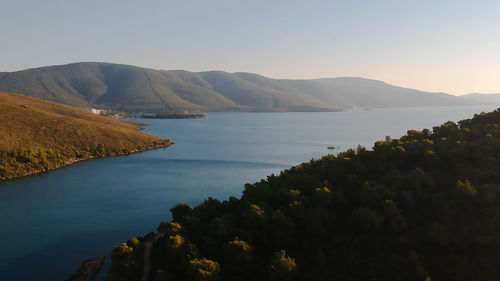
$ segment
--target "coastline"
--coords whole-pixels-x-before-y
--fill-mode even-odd
[[[157,145],[157,146],[140,150],[135,149],[128,152],[115,155],[105,156],[91,156],[86,158],[80,159],[75,158],[68,161],[55,167],[43,170],[37,170],[30,172],[3,179],[0,179],[0,184],[10,181],[27,177],[34,176],[45,173],[71,166],[78,163],[95,159],[108,158],[124,156],[130,155],[147,151],[157,149],[166,148],[176,143],[170,141],[166,141],[166,143],[162,145]]]
[[[73,275],[68,279],[65,281],[91,281],[95,279],[95,278],[101,270],[104,264],[106,256],[100,256],[98,257],[92,258],[84,261]]]

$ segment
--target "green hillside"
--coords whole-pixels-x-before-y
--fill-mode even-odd
[[[139,280],[144,273],[144,264],[149,270],[149,280],[272,280],[316,281],[321,280],[359,281],[373,280],[396,281],[465,280],[486,281],[497,280],[500,272],[500,172],[500,109],[490,113],[483,113],[457,123],[448,122],[431,130],[411,130],[399,139],[386,139],[375,143],[372,151],[362,147],[295,166],[254,184],[247,184],[240,199],[232,197],[224,201],[209,198],[195,208],[180,203],[171,209],[173,221],[159,224],[158,233],[130,240],[113,249],[111,270],[107,280]],[[149,259],[143,258],[150,251]]]
[[[97,157],[103,157],[129,154],[150,149],[168,146],[172,143],[168,140],[138,132],[140,127],[135,124],[122,122],[106,117],[96,115],[73,107],[24,96],[0,92],[0,181],[46,171],[64,166],[79,161]]]
[[[157,112],[189,110],[194,111],[330,111],[342,108],[362,107],[366,108],[406,106],[441,106],[478,104],[478,101],[461,99],[447,94],[423,92],[389,85],[379,81],[359,78],[339,78],[308,80],[279,80],[248,73],[231,73],[216,71],[195,73],[186,71],[166,71],[149,69],[126,65],[103,63],[76,63],[65,65],[44,67],[8,73],[0,73],[0,90],[13,92],[80,107],[97,107],[132,112]]]

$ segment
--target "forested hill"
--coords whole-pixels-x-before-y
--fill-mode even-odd
[[[356,107],[368,108],[385,107],[472,105],[480,103],[474,100],[462,99],[447,94],[425,92],[393,86],[379,81],[360,78],[334,78],[310,80],[279,80],[248,73],[230,73],[218,71],[200,72],[154,70],[132,66],[104,63],[75,63],[66,65],[44,67],[9,73],[0,73],[0,90],[27,95],[80,107],[94,107],[133,112],[158,112],[188,110],[193,111],[328,111]]]
[[[122,122],[106,117],[93,114],[70,106],[59,104],[25,96],[0,92],[0,181],[46,171],[57,168],[82,160],[99,157],[122,155],[150,149],[168,146],[172,143],[168,140],[138,132],[140,128],[135,124]]]
[[[360,148],[305,163],[253,184],[247,184],[240,199],[232,197],[223,202],[210,198],[195,208],[181,203],[172,208],[173,221],[159,224],[159,235],[151,234],[143,238],[135,238],[113,249],[113,261],[108,280],[139,280],[143,273],[145,246],[152,242],[150,280],[338,280],[342,281],[391,280],[397,281],[462,280],[490,281],[499,279],[500,241],[500,110],[458,122],[448,122],[431,130],[411,131],[399,139],[387,138],[374,144],[373,151]]]

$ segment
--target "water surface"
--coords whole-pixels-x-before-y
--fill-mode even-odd
[[[0,235],[3,241],[0,253],[0,280],[26,280],[50,281],[67,279],[84,259],[101,255],[109,255],[112,247],[134,236],[140,236],[155,230],[160,221],[170,220],[169,209],[176,203],[181,202],[196,205],[209,196],[223,200],[231,196],[239,196],[245,183],[257,181],[281,170],[326,154],[339,152],[326,149],[330,145],[338,146],[342,150],[355,147],[360,144],[370,148],[376,140],[382,139],[386,136],[399,137],[409,129],[419,129],[428,128],[449,120],[456,121],[494,107],[450,107],[446,108],[419,108],[363,110],[354,110],[332,113],[208,113],[206,119],[146,120],[133,120],[153,124],[144,132],[172,139],[176,144],[170,147],[122,157],[92,160],[41,175],[33,176],[0,184]],[[98,280],[105,280],[105,274],[100,274]]]

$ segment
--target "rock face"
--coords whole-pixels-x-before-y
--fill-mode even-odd
[[[100,271],[103,265],[105,260],[105,256],[101,256],[84,261],[76,272],[76,273],[71,276],[67,281],[92,281]]]

